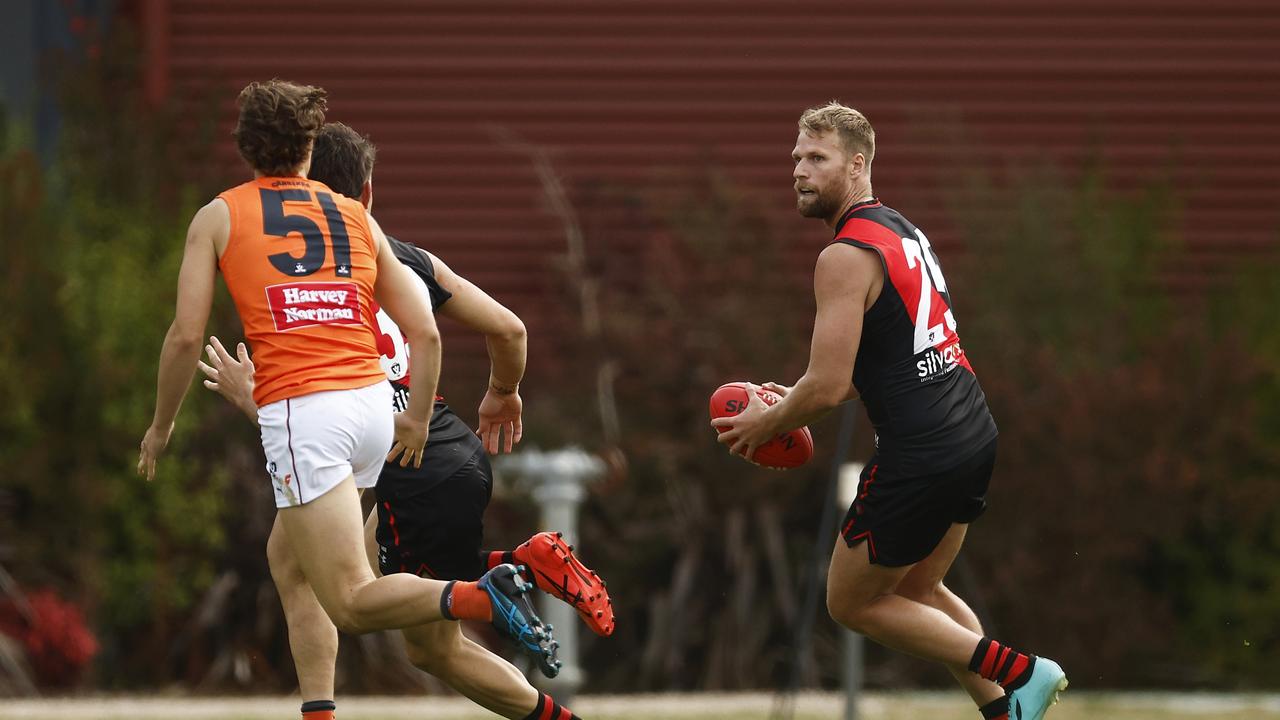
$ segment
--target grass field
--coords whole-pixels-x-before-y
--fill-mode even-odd
[[[51,720],[276,720],[297,718],[298,702],[295,698],[198,698],[140,697],[54,700],[10,700],[0,703],[0,719]],[[1061,704],[1049,713],[1047,720],[1170,720],[1186,718],[1200,720],[1280,720],[1280,695],[1133,693],[1126,694],[1068,693]],[[774,699],[769,694],[588,696],[579,698],[571,707],[587,720],[639,720],[656,716],[676,719],[703,720],[768,720]],[[339,717],[343,720],[485,720],[495,717],[456,697],[340,698]],[[976,720],[977,712],[956,693],[897,693],[867,692],[859,706],[859,720]],[[843,699],[833,693],[799,695],[794,720],[843,718]]]

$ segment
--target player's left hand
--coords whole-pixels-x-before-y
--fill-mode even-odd
[[[167,446],[173,429],[173,423],[166,428],[158,428],[153,425],[146,432],[140,446],[140,455],[137,466],[137,472],[149,482],[153,479],[155,472],[155,467],[157,459]]]
[[[496,455],[502,452],[511,453],[514,445],[518,444],[522,437],[522,401],[518,392],[503,394],[497,393],[491,388],[486,393],[479,407],[478,415],[479,423],[476,431],[487,453]]]
[[[775,393],[781,398],[786,398],[793,388],[793,386],[782,385],[774,382],[766,382],[761,385],[764,389]]]
[[[739,414],[729,417],[718,418],[711,421],[711,425],[718,429],[725,429],[718,437],[718,441],[729,446],[729,452],[751,461],[756,450],[775,436],[774,430],[769,427],[764,416],[767,406],[757,393],[758,386],[747,383],[748,406]]]

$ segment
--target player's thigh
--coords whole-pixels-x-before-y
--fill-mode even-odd
[[[280,510],[278,516],[285,532],[285,537],[322,605],[331,616],[347,607],[355,590],[373,579],[364,547],[364,533],[359,501],[353,478],[348,477],[327,493],[304,504]]]
[[[942,585],[964,542],[969,525],[984,513],[986,506],[985,497],[994,466],[997,443],[993,440],[972,457],[953,469],[933,476],[930,481],[931,493],[929,507],[937,508],[931,515],[949,522],[940,540],[925,558],[917,562],[898,589],[899,594],[927,602],[934,591]]]
[[[847,621],[878,597],[893,593],[902,579],[910,570],[912,566],[890,567],[871,563],[866,547],[861,544],[851,547],[841,538],[837,538],[829,566],[827,602],[831,615],[838,620]]]
[[[301,566],[288,541],[277,511],[267,542],[267,556],[270,573],[278,589],[281,589],[306,582]]]
[[[953,564],[963,544],[968,528],[967,524],[954,523],[943,537],[941,541],[927,557],[911,567],[897,587],[896,592],[903,596],[924,601],[941,585]]]
[[[369,512],[364,525],[364,548],[371,571],[376,578],[382,575],[379,566],[379,548],[376,537],[379,518],[379,512],[375,505]]]

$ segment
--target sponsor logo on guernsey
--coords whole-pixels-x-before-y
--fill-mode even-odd
[[[299,282],[275,285],[266,287],[268,303],[277,331],[289,331],[301,328],[322,325],[362,325],[358,285],[348,282]]]
[[[403,412],[408,409],[409,394],[409,390],[406,386],[392,382],[393,392],[393,410],[396,412]]]
[[[931,348],[916,362],[917,376],[923,384],[939,379],[957,368],[964,356],[964,352],[957,340],[943,347]]]

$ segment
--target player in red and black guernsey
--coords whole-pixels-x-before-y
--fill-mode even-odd
[[[817,305],[808,369],[793,387],[766,382],[765,387],[784,397],[769,407],[752,392],[749,408],[737,416],[713,421],[730,451],[751,458],[756,448],[776,435],[814,422],[842,403],[860,396],[876,432],[876,449],[842,525],[842,542],[836,542],[829,570],[827,606],[834,620],[887,646],[946,665],[988,720],[1039,720],[1066,686],[1065,674],[1053,660],[1026,654],[985,636],[974,612],[942,583],[972,522],[986,509],[985,497],[995,460],[997,430],[973,368],[961,344],[950,291],[926,234],[874,197],[870,179],[876,139],[869,121],[858,111],[835,102],[804,112],[792,156],[797,208],[803,216],[822,219],[835,235],[818,257],[814,282]]]
[[[479,428],[474,432],[437,395],[421,468],[386,462],[376,482],[377,503],[366,524],[366,546],[371,562],[382,575],[406,572],[441,580],[472,580],[502,562],[524,565],[538,587],[573,606],[592,630],[604,636],[613,633],[613,612],[599,577],[583,565],[558,533],[540,532],[512,551],[482,551],[483,517],[492,490],[492,472],[486,453],[510,452],[520,439],[522,407],[518,387],[525,364],[525,329],[517,316],[427,251],[388,236],[390,247],[428,294],[433,311],[485,335],[491,361],[490,383],[479,410]],[[463,636],[457,623],[436,623],[402,630],[409,660],[482,706],[504,717],[543,720],[569,720],[578,717],[535,688],[511,664]],[[267,553],[285,613],[302,696],[304,720],[330,720],[334,711],[334,667],[338,638],[292,556],[272,536]],[[308,177],[372,208],[372,169],[377,152],[369,139],[340,123],[328,123],[317,133]],[[200,364],[210,386],[253,417],[253,364],[242,344],[235,359],[215,339],[208,348],[209,365]],[[409,348],[400,330],[387,314],[376,308],[377,348],[398,409],[407,405],[410,393]]]

